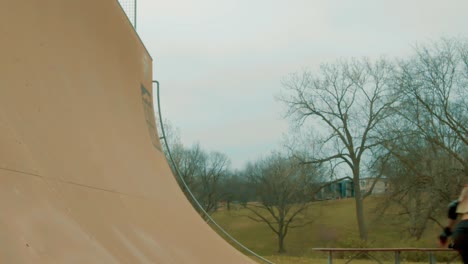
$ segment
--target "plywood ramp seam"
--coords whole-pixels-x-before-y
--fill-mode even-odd
[[[0,170],[8,171],[11,172],[35,177],[40,178],[47,181],[55,181],[60,183],[72,185],[90,189],[92,189],[105,192],[112,193],[124,196],[129,196],[135,198],[148,199],[148,197],[137,195],[120,192],[119,191],[102,188],[78,183],[69,181],[66,181],[61,179],[44,176],[37,174],[11,169],[0,167]]]

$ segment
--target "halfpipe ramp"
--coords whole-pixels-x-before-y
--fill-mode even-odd
[[[0,10],[0,145],[0,263],[254,263],[251,259],[238,252],[220,237],[201,219],[180,190],[162,153],[154,122],[154,112],[152,106],[152,59],[131,26],[116,0],[51,0],[6,1]]]

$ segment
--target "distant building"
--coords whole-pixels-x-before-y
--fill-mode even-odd
[[[338,199],[345,198],[354,197],[354,189],[353,182],[352,178],[348,177],[344,177],[344,178],[331,182],[328,183],[322,188],[320,190],[315,196],[316,201],[317,200],[323,200]]]
[[[354,197],[355,193],[354,190],[353,179],[350,177],[346,177],[325,184],[315,196],[315,200],[326,200],[346,198]],[[386,178],[367,177],[360,180],[360,189],[362,194],[367,193],[375,182],[374,186],[371,193],[373,195],[383,194],[387,192],[388,188],[388,183]]]
[[[366,177],[368,178],[361,178],[360,181],[360,185],[361,193],[368,193],[375,181],[374,189],[373,187],[371,194],[382,194],[387,192],[388,188],[388,182],[386,178]]]

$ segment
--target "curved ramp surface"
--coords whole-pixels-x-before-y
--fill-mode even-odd
[[[161,151],[155,127],[151,85],[152,60],[116,0],[39,0],[22,1],[7,1],[0,9],[0,75],[0,263],[250,263],[254,262],[236,250],[220,237],[201,219],[180,190]]]

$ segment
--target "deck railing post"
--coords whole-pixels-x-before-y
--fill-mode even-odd
[[[395,251],[395,264],[400,264],[400,251]]]
[[[332,251],[329,251],[328,258],[328,264],[332,264]]]
[[[432,264],[436,264],[436,260],[434,256],[433,252],[429,252],[429,263]]]

